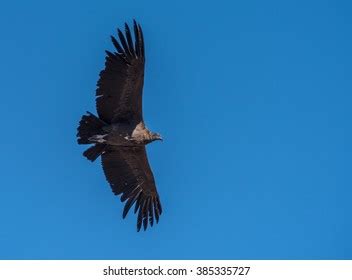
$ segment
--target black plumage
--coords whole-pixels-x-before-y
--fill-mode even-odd
[[[82,155],[94,162],[100,155],[104,173],[115,195],[121,195],[121,201],[125,203],[123,214],[124,219],[133,205],[137,214],[137,230],[146,229],[148,225],[153,226],[154,220],[158,223],[162,209],[153,174],[149,165],[145,146],[156,140],[161,140],[161,136],[157,133],[151,132],[145,127],[142,110],[142,95],[144,79],[145,57],[143,33],[140,25],[133,21],[134,39],[128,25],[125,23],[125,34],[119,29],[117,30],[119,41],[111,35],[112,42],[118,52],[106,51],[105,68],[100,73],[100,77],[97,83],[96,98],[96,106],[98,117],[91,113],[83,116],[79,124],[77,136],[79,144],[93,144]]]

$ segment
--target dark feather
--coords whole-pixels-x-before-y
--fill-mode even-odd
[[[124,50],[124,52],[128,57],[132,57],[132,53],[130,51],[128,46],[124,35],[120,29],[117,30],[119,38]]]
[[[142,111],[142,92],[144,80],[144,56],[138,55],[142,49],[143,40],[140,28],[136,22],[135,26],[136,38],[135,46],[133,46],[133,42],[129,26],[125,27],[126,31],[126,38],[120,29],[118,29],[118,35],[120,43],[115,37],[111,36],[112,42],[118,53],[114,53],[106,51],[107,56],[105,63],[105,69],[100,74],[100,78],[97,83],[96,100],[96,105],[99,118],[109,124],[113,122],[122,120],[137,123],[143,120]]]
[[[116,55],[107,50],[105,51],[107,55],[107,58],[111,59],[112,61],[116,59]]]
[[[142,199],[142,195],[144,194],[141,194],[138,198],[135,204],[134,213],[135,214],[136,214],[138,210],[140,207],[140,206]]]
[[[106,146],[105,144],[96,144],[86,150],[83,154],[87,159],[93,162],[94,161],[102,154]]]
[[[148,198],[145,203],[143,210],[143,224],[144,232],[147,228],[148,224],[148,216],[149,210],[148,212],[149,206],[149,204],[150,198]]]
[[[128,188],[125,189],[123,194],[120,199],[122,203],[123,202],[128,198],[131,197],[133,197],[140,192],[141,189],[140,188],[138,184],[136,187]]]
[[[146,202],[144,199],[143,203],[139,209],[139,211],[137,221],[137,229],[138,233],[140,231],[143,219],[144,210]]]
[[[159,218],[160,214],[159,210],[156,204],[157,204],[156,201],[155,197],[154,199],[154,203],[153,207],[154,209],[154,213],[156,220],[157,224],[159,222]]]
[[[113,44],[118,52],[118,53],[123,54],[124,52],[124,51],[117,40],[116,41],[115,37],[111,36],[111,39]]]
[[[139,35],[139,41],[141,53],[142,58],[143,57],[145,56],[144,43],[143,32],[141,27],[138,23]]]
[[[135,49],[137,57],[140,57],[141,56],[140,47],[140,39],[139,30],[136,22],[134,19],[133,23],[135,40]]]
[[[126,202],[123,213],[123,217],[124,219],[127,215],[130,209],[135,202],[138,198],[142,191],[140,189],[140,191],[136,196],[132,197],[131,196],[127,202]]]
[[[102,132],[102,128],[106,125],[106,123],[102,121],[97,117],[93,114],[87,111],[87,115],[83,115],[79,123],[79,126],[77,130],[77,135],[78,139],[77,140],[79,144],[92,144],[90,137],[101,133]]]
[[[152,199],[150,199],[148,207],[149,215],[149,222],[152,227],[154,222],[153,208],[153,204]]]
[[[159,215],[162,214],[162,208],[159,197],[157,196],[156,198],[158,210],[159,210]]]
[[[128,45],[129,50],[133,56],[136,56],[134,50],[133,42],[132,39],[130,29],[126,22],[125,24],[125,29],[126,37]]]
[[[138,218],[137,225],[147,227],[148,221],[152,225],[154,221],[153,214],[154,209],[156,219],[158,220],[161,213],[160,210],[161,208],[158,194],[156,188],[154,178],[147,159],[146,151],[144,146],[132,147],[115,147],[109,146],[102,155],[102,164],[105,175],[115,194],[122,194],[121,198],[122,202],[127,200],[123,212],[123,217],[126,217],[131,207],[135,204],[134,212],[138,214]]]

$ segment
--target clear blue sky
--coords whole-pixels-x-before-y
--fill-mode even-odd
[[[352,7],[349,1],[185,1],[64,1],[9,1],[1,4],[0,17],[1,136],[0,259],[23,259],[352,259],[351,103],[352,81]],[[147,60],[144,96],[144,112],[147,125],[164,136],[165,141],[151,144],[147,150],[156,179],[164,210],[160,223],[146,232],[136,233],[136,217],[130,214],[126,220],[121,219],[123,206],[113,194],[104,177],[99,161],[93,164],[81,156],[85,148],[76,144],[76,127],[81,115],[87,110],[95,112],[94,97],[98,75],[104,64],[104,49],[113,49],[109,36],[126,21],[131,22],[134,17],[141,23],[145,33]]]

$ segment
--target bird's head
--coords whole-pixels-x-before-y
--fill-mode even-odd
[[[163,140],[160,134],[158,133],[156,133],[152,132],[151,135],[151,140],[153,141],[157,140],[161,140],[162,141]]]

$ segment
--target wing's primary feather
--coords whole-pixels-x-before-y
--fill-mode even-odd
[[[128,43],[128,47],[132,55],[135,56],[135,52],[133,44],[130,30],[130,29],[126,22],[125,25],[125,30],[127,42]]]
[[[113,44],[117,50],[119,54],[123,54],[124,52],[124,51],[116,39],[112,36],[110,36]]]
[[[141,26],[138,23],[139,38],[139,42],[141,55],[143,58],[145,54],[144,41],[143,34]]]
[[[144,146],[124,147],[117,147],[109,146],[102,155],[102,164],[105,175],[113,191],[117,195],[122,194],[121,200],[123,201],[127,200],[123,212],[123,218],[125,218],[134,203],[135,205],[135,214],[138,210],[137,223],[137,230],[139,231],[143,225],[144,231],[147,227],[149,222],[151,227],[154,223],[154,215],[156,222],[158,222],[161,211],[159,196],[156,189],[154,177],[150,168],[147,158],[146,151]],[[154,208],[155,215],[152,213]]]
[[[111,40],[117,51],[114,53],[106,51],[105,69],[100,72],[100,78],[97,83],[96,98],[96,105],[99,118],[109,124],[119,121],[127,121],[131,123],[137,123],[143,120],[142,111],[142,94],[144,79],[144,67],[145,63],[144,50],[144,42],[141,27],[134,21],[135,44],[133,41],[130,29],[126,23],[125,30],[126,36],[118,28],[118,35],[119,41],[115,37],[111,36]]]
[[[118,33],[118,36],[122,45],[124,49],[124,53],[129,57],[132,57],[132,55],[131,51],[130,51],[126,41],[125,37],[120,29],[117,29]]]

